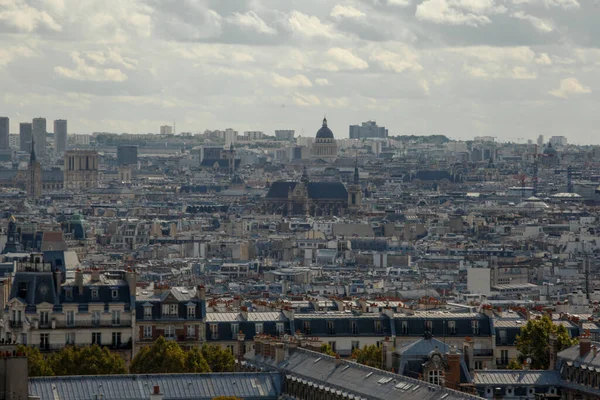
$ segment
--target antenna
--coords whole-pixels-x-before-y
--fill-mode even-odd
[[[173,125],[173,134],[176,135],[176,123],[174,120]]]

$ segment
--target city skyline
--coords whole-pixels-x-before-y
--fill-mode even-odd
[[[177,132],[216,129],[257,130],[294,129],[305,136],[313,136],[324,113],[336,138],[348,137],[348,126],[372,119],[387,127],[390,135],[443,134],[459,140],[485,135],[508,141],[524,138],[535,140],[538,134],[567,136],[571,143],[597,142],[599,121],[595,114],[600,54],[596,37],[597,2],[572,0],[483,0],[468,2],[445,0],[389,0],[280,2],[265,0],[227,2],[217,1],[178,2],[168,5],[153,1],[87,3],[56,0],[46,3],[8,1],[0,13],[0,84],[4,89],[0,114],[10,117],[11,133],[18,133],[20,123],[40,114],[50,121],[58,117],[69,120],[70,133],[102,131],[140,133],[155,132],[160,125],[177,123]]]

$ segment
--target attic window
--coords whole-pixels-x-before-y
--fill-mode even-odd
[[[68,287],[70,288],[65,288],[65,296],[66,300],[73,300],[73,292],[72,288]]]
[[[118,289],[112,289],[111,291],[111,295],[112,299],[118,299],[119,295],[119,293]]]
[[[368,378],[373,375],[373,372],[369,372],[365,377],[366,378]]]
[[[96,288],[92,288],[91,291],[91,297],[93,300],[97,300],[99,296],[98,295],[98,289]]]

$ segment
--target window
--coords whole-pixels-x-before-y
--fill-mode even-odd
[[[432,321],[425,321],[425,331],[430,333],[433,334],[433,326]]]
[[[169,315],[169,305],[167,304],[163,304],[162,307],[162,315],[165,316]]]
[[[111,295],[112,299],[118,299],[119,295],[119,293],[118,289],[112,289],[111,291]]]
[[[474,335],[479,335],[479,321],[477,320],[473,320],[472,323],[472,330]]]
[[[112,346],[116,347],[121,345],[122,344],[121,339],[121,333],[119,332],[113,332],[112,335]]]
[[[188,306],[187,309],[187,317],[190,318],[196,318],[196,307],[194,306]]]
[[[40,314],[40,327],[45,327],[49,325],[49,312],[45,311],[41,311]]]
[[[501,350],[500,355],[501,353],[500,360],[500,365],[507,365],[508,363],[508,350]]]
[[[98,289],[96,288],[92,288],[91,291],[91,296],[92,300],[97,300],[99,298]]]
[[[116,325],[117,326],[121,324],[121,311],[119,310],[113,310],[112,313],[112,325]]]
[[[276,331],[277,335],[283,335],[285,331],[285,328],[284,323],[279,322],[277,323],[276,324]]]
[[[351,350],[354,351],[356,349],[360,349],[360,345],[359,341],[351,341]]]
[[[439,385],[440,385],[440,379],[441,377],[440,370],[433,370],[429,371],[429,376],[428,381],[430,384]]]
[[[73,311],[67,311],[66,314],[66,323],[68,327],[74,327],[75,325],[75,312]]]
[[[239,324],[235,323],[232,323],[231,326],[231,331],[233,339],[236,340],[239,332]]]
[[[211,335],[211,339],[215,340],[219,338],[218,329],[218,324],[211,324],[210,327]]]
[[[144,319],[152,319],[152,306],[145,306],[144,309]]]
[[[100,311],[93,311],[92,314],[92,325],[95,326],[99,326],[101,321],[101,315]]]
[[[102,343],[101,332],[92,332],[92,344],[102,345]]]
[[[358,334],[358,326],[356,321],[350,321],[350,328],[351,334]]]
[[[75,333],[66,333],[65,338],[65,344],[68,345],[75,345]]]
[[[449,335],[456,335],[456,321],[448,321],[448,331]]]
[[[481,361],[475,361],[475,370],[482,370],[483,368],[483,362]]]
[[[335,334],[335,328],[334,321],[327,321],[327,333],[330,334]]]
[[[178,314],[178,304],[172,304],[170,305],[169,306],[169,314],[172,316],[177,316]]]
[[[143,337],[146,338],[151,338],[153,337],[152,330],[152,326],[144,326],[143,329]]]
[[[175,330],[174,326],[167,326],[164,331],[165,333],[165,338],[168,339],[175,339]]]
[[[375,333],[377,334],[381,334],[382,332],[382,322],[379,320],[377,320],[374,322],[375,326]]]
[[[70,301],[73,300],[73,292],[72,288],[68,287],[69,288],[65,288],[65,299]]]
[[[333,351],[335,352],[336,350],[336,341],[329,341],[328,343],[332,350]]]
[[[500,344],[506,345],[507,343],[507,332],[505,329],[501,329],[500,331],[499,329],[499,334]]]
[[[255,326],[255,333],[258,335],[263,334],[263,324],[261,323],[256,323]]]
[[[304,321],[303,324],[303,330],[304,334],[311,334],[311,332],[310,321]]]
[[[408,333],[408,321],[402,321],[402,334],[407,335]]]
[[[49,334],[47,333],[44,333],[40,334],[40,349],[49,349]]]
[[[186,336],[189,338],[195,338],[196,336],[196,326],[194,325],[188,325],[186,331]]]

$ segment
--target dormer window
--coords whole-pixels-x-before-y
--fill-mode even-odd
[[[144,319],[151,319],[152,317],[152,306],[145,306],[144,309]]]
[[[187,317],[190,318],[195,318],[196,316],[196,307],[193,305],[191,305],[187,307]]]
[[[65,289],[65,299],[68,300],[73,300],[73,289],[70,287],[66,288]]]
[[[92,288],[91,291],[91,296],[92,300],[98,300],[99,296],[99,293],[98,288]]]
[[[119,298],[119,290],[117,289],[112,289],[111,292],[111,296],[113,300],[115,300]]]

